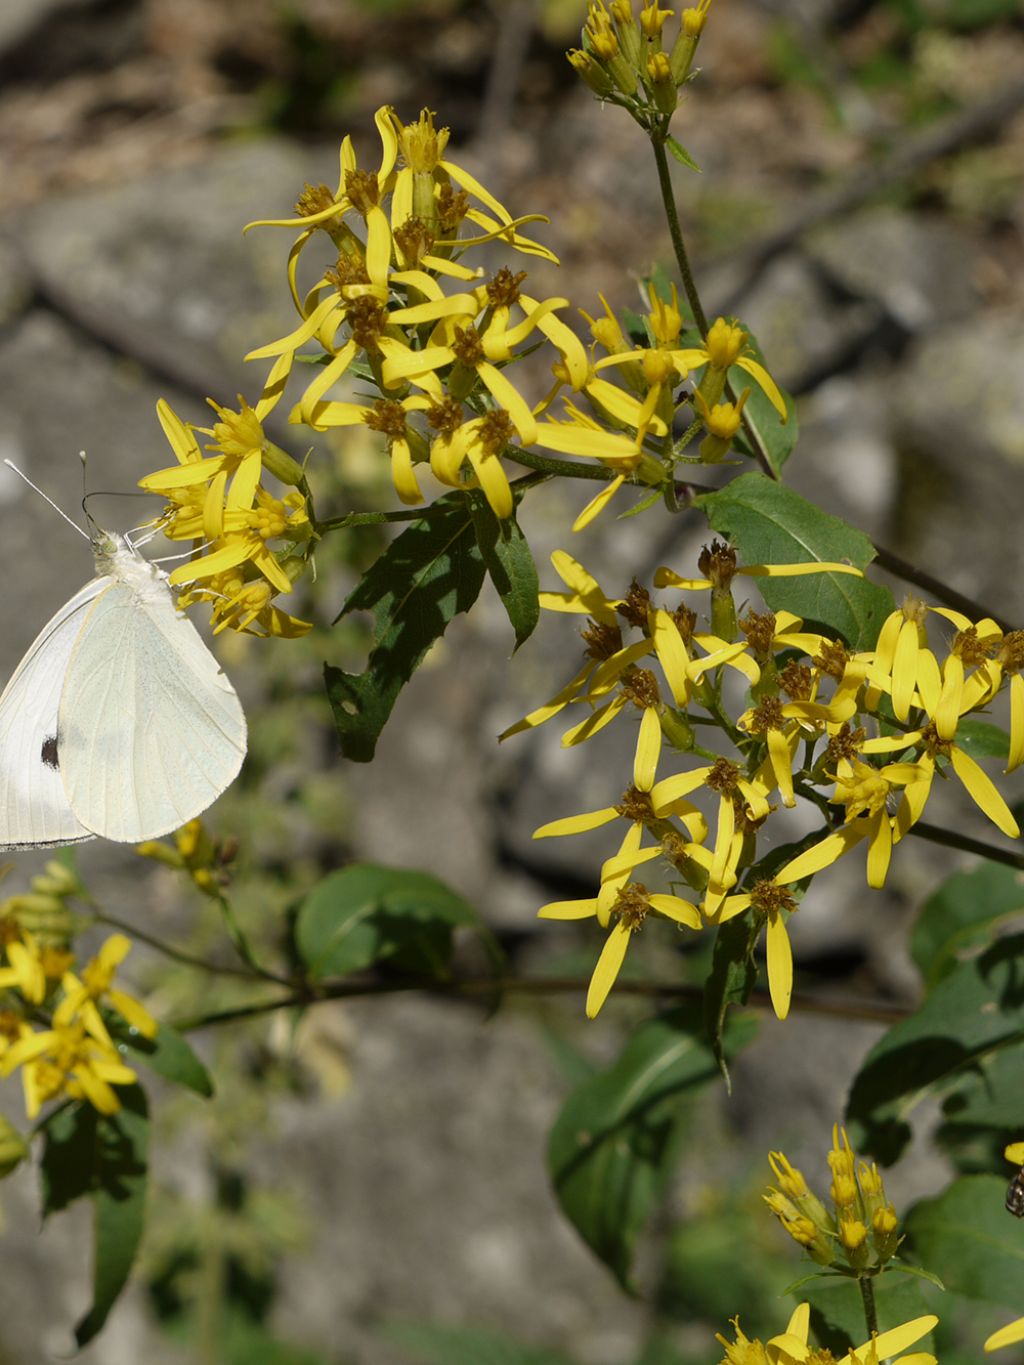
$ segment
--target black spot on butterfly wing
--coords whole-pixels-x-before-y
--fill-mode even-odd
[[[1006,1209],[1012,1214],[1019,1218],[1024,1217],[1024,1167],[1022,1167],[1012,1179],[1008,1187],[1005,1204]]]
[[[56,735],[46,737],[43,742],[40,755],[43,764],[53,770],[59,770],[58,742]]]

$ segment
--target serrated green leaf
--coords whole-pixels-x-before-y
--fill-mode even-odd
[[[738,399],[747,388],[750,392],[743,409],[745,424],[735,442],[735,447],[748,455],[755,456],[755,449],[745,429],[750,424],[758,439],[757,450],[763,452],[775,473],[779,474],[797,443],[799,431],[795,402],[790,394],[779,385],[787,415],[785,423],[765,392],[752,376],[738,366],[732,366],[727,375],[731,391]],[[751,358],[757,360],[771,373],[770,368],[754,336],[748,332],[747,351]]]
[[[818,508],[783,485],[755,472],[737,477],[718,492],[699,496],[694,502],[704,511],[713,529],[728,537],[738,551],[743,565],[815,562],[843,562],[864,569],[874,557],[874,548],[866,535]],[[772,610],[785,609],[841,635],[853,650],[874,647],[881,624],[895,606],[889,590],[852,575],[823,572],[791,578],[758,577],[757,587]]]
[[[573,1361],[560,1353],[515,1342],[503,1333],[485,1328],[427,1323],[385,1323],[377,1330],[388,1340],[409,1353],[411,1359],[427,1365],[574,1365]]]
[[[953,1182],[940,1197],[919,1202],[909,1212],[905,1221],[917,1259],[939,1276],[948,1291],[1017,1308],[1024,1302],[1024,1243],[1019,1222],[1004,1209],[1006,1181],[992,1175],[970,1175]]]
[[[514,516],[501,520],[497,518],[484,497],[478,494],[471,497],[472,514],[478,546],[492,582],[502,602],[515,633],[515,650],[519,648],[535,629],[540,616],[538,572],[527,541]]]
[[[874,1045],[854,1081],[846,1114],[854,1145],[888,1165],[897,1158],[911,1135],[907,1118],[923,1097],[959,1087],[998,1049],[1018,1047],[1024,1035],[1024,999],[1020,987],[1020,963],[1024,950],[1024,935],[1002,938],[977,958],[960,964],[942,979],[915,1014],[895,1025]]]
[[[161,1024],[154,1039],[147,1039],[135,1032],[113,1030],[113,1034],[122,1052],[134,1055],[155,1073],[172,1082],[183,1086],[208,1099],[214,1092],[213,1082],[208,1071],[183,1036],[168,1025]],[[125,1060],[131,1065],[134,1059],[129,1055]]]
[[[615,1064],[572,1091],[556,1122],[549,1139],[548,1162],[559,1203],[581,1236],[627,1290],[633,1252],[639,1232],[670,1169],[687,1099],[717,1074],[717,1064],[703,1033],[699,1008],[694,1005],[646,1021],[635,1030]],[[753,1021],[743,1021],[730,1030],[730,1045],[737,1045],[753,1031]]]
[[[925,902],[911,932],[909,948],[929,990],[953,970],[961,958],[996,936],[1006,925],[1024,914],[1024,873],[1000,863],[985,860],[966,871],[955,873]]]
[[[355,676],[325,663],[325,683],[344,757],[357,762],[371,761],[378,739],[401,690],[436,640],[442,636],[453,617],[469,610],[478,597],[485,575],[484,559],[476,543],[469,499],[458,491],[438,499],[421,520],[412,523],[378,559],[349,596],[335,622],[355,611],[370,611],[373,616],[373,646],[364,673]]]
[[[671,134],[666,140],[669,151],[678,162],[697,173],[701,173],[701,167],[692,156]]]
[[[999,726],[991,723],[973,719],[966,719],[959,722],[956,733],[957,746],[964,749],[972,756],[977,758],[990,757],[1006,759],[1009,753],[1009,734]]]
[[[101,1115],[85,1102],[69,1104],[52,1114],[42,1127],[44,1146],[41,1167],[44,1217],[61,1210],[80,1197],[88,1195],[93,1203],[94,1233],[93,1304],[74,1330],[80,1348],[98,1334],[129,1276],[144,1224],[148,1145],[148,1112],[144,1093],[137,1085],[116,1089],[123,1108],[113,1115]]]
[[[470,905],[431,874],[359,863],[326,876],[301,904],[296,923],[296,944],[313,980],[344,976],[387,959],[407,969],[435,976],[446,968],[450,956],[453,930],[458,926],[477,925],[479,920]]]

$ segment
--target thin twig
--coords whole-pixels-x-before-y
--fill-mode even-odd
[[[212,1025],[235,1022],[283,1009],[303,1008],[329,1000],[355,999],[417,991],[430,996],[471,1000],[478,998],[489,1000],[505,994],[532,995],[585,994],[589,979],[572,977],[506,978],[481,978],[425,983],[422,978],[397,978],[324,983],[312,993],[297,993],[177,1020],[172,1027],[184,1033]],[[893,1024],[909,1016],[912,1010],[878,1002],[870,1004],[819,999],[795,992],[790,1010],[819,1016],[861,1020],[881,1024]],[[677,983],[618,980],[615,994],[699,1002],[703,997],[703,987]],[[772,1008],[768,990],[753,990],[747,1005],[767,1010]]]

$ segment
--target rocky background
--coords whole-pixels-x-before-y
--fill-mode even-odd
[[[374,161],[373,109],[390,102],[409,120],[426,104],[452,129],[454,153],[516,212],[546,212],[562,271],[538,270],[530,285],[585,306],[636,304],[638,274],[670,258],[648,151],[625,115],[595,105],[564,63],[584,8],[573,0],[362,4],[347,0],[4,0],[0,23],[0,449],[74,514],[80,498],[79,449],[87,450],[89,489],[128,493],[139,476],[170,461],[153,409],[161,395],[187,420],[206,421],[205,399],[256,393],[240,355],[291,326],[282,234],[239,231],[251,218],[286,214],[305,179],[333,181],[344,132]],[[767,1017],[728,1098],[715,1092],[694,1117],[692,1148],[640,1264],[645,1298],[626,1302],[559,1217],[544,1172],[544,1137],[567,1089],[566,1044],[610,1056],[634,1008],[614,1000],[599,1024],[583,1029],[581,998],[538,1007],[510,999],[497,1014],[413,998],[321,1007],[304,1019],[210,1031],[196,1041],[218,1077],[214,1103],[161,1097],[152,1223],[137,1279],[83,1365],[236,1361],[392,1365],[416,1359],[505,1362],[495,1338],[461,1355],[425,1330],[472,1326],[532,1345],[547,1365],[717,1361],[712,1335],[737,1311],[751,1333],[799,1264],[758,1211],[767,1149],[780,1147],[818,1176],[849,1077],[878,1026],[796,1011],[784,1026]],[[867,530],[882,545],[1012,621],[1024,616],[1019,524],[1024,468],[1024,26],[1016,0],[716,0],[701,51],[703,68],[674,129],[704,170],[678,173],[679,199],[706,301],[752,326],[776,374],[799,396],[803,437],[787,475],[800,491]],[[547,622],[512,664],[507,624],[493,602],[460,621],[402,697],[371,768],[342,768],[317,680],[323,658],[351,667],[353,642],[327,629],[356,567],[375,551],[370,538],[328,558],[312,610],[320,630],[300,646],[224,642],[224,659],[247,700],[254,743],[247,775],[211,820],[243,840],[237,900],[252,932],[272,949],[296,889],[353,856],[434,870],[478,907],[524,971],[588,972],[594,943],[533,919],[546,898],[588,894],[601,853],[584,840],[531,845],[538,821],[607,803],[622,788],[623,738],[566,753],[545,733],[497,747],[494,736],[575,668],[561,624]],[[953,861],[919,844],[903,848],[886,895],[865,895],[859,866],[836,869],[792,928],[806,995],[905,1004],[917,987],[901,948],[909,915]],[[0,1305],[0,1365],[30,1365],[64,1356],[89,1292],[88,1222],[82,1209],[39,1230],[34,1172],[24,1170],[0,1187],[5,1256]],[[8,673],[45,619],[92,571],[84,545],[2,467],[0,641]],[[79,863],[96,897],[127,920],[205,953],[222,937],[175,883],[124,851],[85,846]],[[593,528],[570,548],[611,584],[667,560],[686,573],[703,539],[695,524],[656,544],[640,519]],[[314,477],[339,512],[389,496],[379,457],[348,435],[313,458]],[[164,1018],[193,1014],[217,995],[138,951],[130,974]],[[524,523],[542,564],[586,498],[569,489],[561,503],[529,506]],[[118,527],[145,520],[150,504],[107,497],[92,503],[98,518]],[[896,1193],[921,1194],[943,1178],[924,1152]],[[8,885],[21,885],[42,859],[23,856]],[[671,975],[675,958],[654,949],[650,969]],[[8,1081],[1,1102],[15,1118],[21,1097]]]

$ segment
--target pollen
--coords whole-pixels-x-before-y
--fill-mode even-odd
[[[648,823],[656,818],[653,809],[649,793],[641,791],[635,786],[630,786],[623,794],[620,802],[616,807],[617,812],[624,818],[632,822]]]
[[[726,758],[718,758],[711,768],[704,780],[707,787],[720,795],[731,795],[736,789],[740,774],[740,769],[738,765]]]
[[[650,904],[647,891],[643,883],[633,883],[620,892],[613,911],[632,933],[640,929],[650,910]]]
[[[610,658],[623,647],[621,631],[618,626],[599,623],[591,620],[580,633],[586,647],[587,656],[599,661]]]
[[[314,186],[307,182],[297,200],[294,207],[297,215],[303,217],[310,217],[334,206],[336,201],[333,193],[326,184]]]
[[[747,637],[751,648],[757,656],[766,657],[771,653],[776,627],[776,618],[774,613],[759,613],[751,611],[738,623],[740,628]]]
[[[450,439],[463,423],[463,410],[461,405],[450,397],[446,397],[431,405],[426,411],[426,418],[428,425],[440,435]]]
[[[639,708],[644,709],[658,705],[661,699],[657,681],[654,674],[650,670],[633,668],[623,680],[623,690]]]
[[[704,547],[698,559],[698,568],[700,573],[711,582],[713,587],[728,588],[736,572],[737,563],[735,550],[729,545],[716,539],[712,543],[710,547]]]
[[[777,697],[768,697],[762,699],[752,712],[749,725],[750,732],[757,734],[763,734],[772,729],[781,729],[785,720],[782,710],[782,706]]]
[[[404,438],[406,431],[406,416],[405,411],[400,402],[380,399],[376,401],[372,408],[367,411],[364,417],[364,424],[371,429],[381,433],[392,439]]]
[[[456,327],[454,337],[451,343],[451,347],[457,358],[466,368],[473,369],[485,358],[482,340],[474,327],[462,328]]]
[[[355,208],[365,219],[371,208],[378,206],[380,198],[380,191],[376,172],[354,169],[345,174],[345,192]]]

